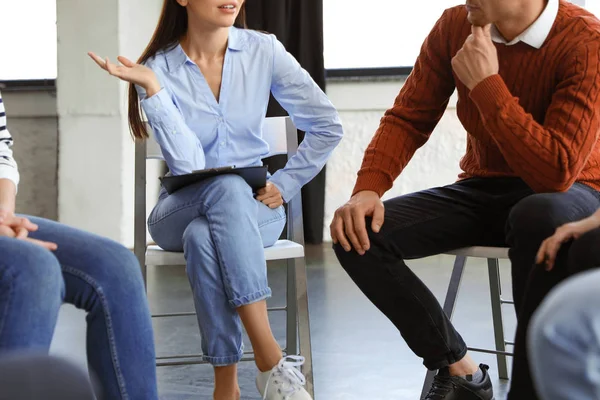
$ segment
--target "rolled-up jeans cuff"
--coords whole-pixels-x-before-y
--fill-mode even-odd
[[[202,355],[202,359],[207,362],[214,366],[219,367],[231,365],[239,363],[243,356],[243,345],[239,350],[238,354],[229,356],[219,357],[214,357],[206,355]]]
[[[254,303],[271,297],[272,293],[271,289],[267,287],[267,288],[248,295],[241,296],[228,301],[232,307],[237,308],[246,305]]]

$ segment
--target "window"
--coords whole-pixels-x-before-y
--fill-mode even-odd
[[[358,1],[336,0],[324,0],[324,49],[326,69],[356,69],[373,68],[412,67],[419,53],[420,48],[424,40],[445,9],[460,4],[465,4],[463,0],[426,0],[406,2],[399,0]]]
[[[0,69],[0,80],[8,81],[13,80],[34,80],[55,79],[57,75],[57,45],[56,22],[56,2],[52,0],[0,0],[0,39],[2,43]]]
[[[585,6],[589,11],[593,13],[599,18],[600,18],[600,0],[586,0]]]
[[[324,52],[326,69],[356,69],[412,67],[419,53],[421,45],[435,23],[445,9],[457,5],[465,4],[465,0],[423,0],[407,3],[400,0],[381,0],[373,2],[350,2],[346,0],[324,0]],[[600,18],[600,0],[585,0],[585,7]],[[573,2],[582,4],[581,0]]]

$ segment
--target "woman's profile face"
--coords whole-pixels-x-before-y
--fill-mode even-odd
[[[206,24],[221,28],[233,26],[244,2],[244,0],[177,0],[180,5],[186,7],[188,12],[188,16]]]

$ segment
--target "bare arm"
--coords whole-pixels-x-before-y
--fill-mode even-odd
[[[0,219],[3,212],[7,212],[11,214],[15,212],[16,190],[16,186],[12,180],[6,179],[0,179]]]

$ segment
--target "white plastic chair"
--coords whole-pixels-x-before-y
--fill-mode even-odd
[[[283,353],[291,355],[299,353],[306,359],[302,370],[307,380],[306,389],[312,396],[314,391],[313,386],[312,359],[307,290],[307,275],[304,254],[304,242],[302,204],[300,192],[287,205],[287,239],[277,241],[275,245],[265,249],[266,261],[279,260],[287,260],[287,302],[286,307],[270,308],[269,311],[287,311],[286,346]],[[145,283],[147,266],[186,265],[183,253],[168,252],[155,245],[147,246],[146,239],[146,159],[164,160],[159,146],[155,139],[151,138],[145,141],[136,140],[135,171],[135,239],[134,250],[141,266]],[[298,149],[297,131],[289,117],[266,118],[263,127],[263,137],[270,145],[270,156],[286,154],[288,158],[293,156]],[[204,364],[199,354],[157,357],[157,366]],[[195,311],[152,315],[156,318],[196,315]],[[251,352],[247,352],[242,360],[252,360]]]
[[[506,350],[507,345],[514,345],[514,343],[505,340],[504,327],[502,313],[502,304],[513,304],[513,301],[504,300],[501,296],[501,287],[499,265],[499,259],[508,259],[508,248],[500,247],[488,247],[478,246],[460,249],[448,252],[447,254],[456,256],[454,265],[448,289],[443,308],[449,319],[452,319],[467,257],[480,258],[487,258],[490,289],[493,323],[495,339],[495,350],[476,348],[468,348],[469,351],[495,354],[497,358],[498,373],[500,379],[509,379],[507,357],[514,355]],[[428,371],[420,398],[424,398],[430,388],[437,371]]]

